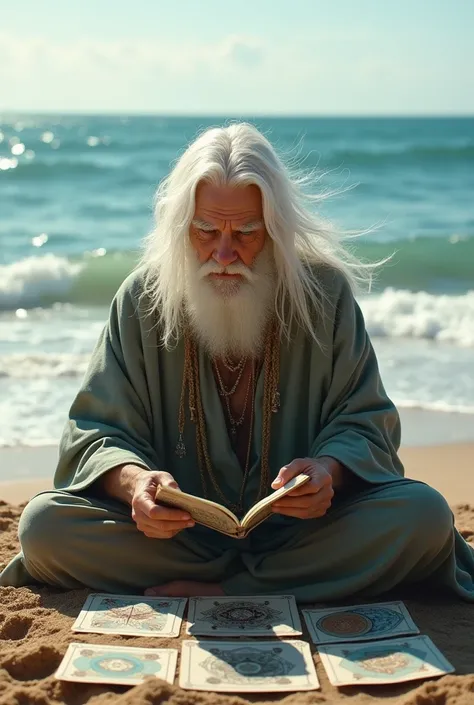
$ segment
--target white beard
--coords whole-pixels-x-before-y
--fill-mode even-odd
[[[237,262],[225,268],[210,260],[201,266],[193,250],[188,251],[186,259],[186,276],[185,307],[193,330],[199,341],[213,358],[225,355],[236,357],[247,356],[257,358],[263,346],[266,325],[274,308],[275,284],[275,270],[271,247],[267,244],[256,258],[251,269]],[[243,278],[237,281],[213,280],[206,276],[212,272],[219,273],[224,271],[230,274],[241,274]]]

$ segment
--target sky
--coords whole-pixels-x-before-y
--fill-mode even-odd
[[[321,115],[474,115],[474,0],[131,0],[0,0],[0,112],[54,112],[246,115],[302,114]]]

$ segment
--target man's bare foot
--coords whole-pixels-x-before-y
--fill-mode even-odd
[[[210,596],[225,596],[224,592],[218,583],[205,583],[197,581],[176,580],[157,587],[148,588],[144,591],[144,595],[152,597],[158,596],[175,597]]]

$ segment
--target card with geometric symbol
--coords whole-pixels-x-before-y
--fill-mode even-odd
[[[151,598],[140,596],[101,594],[91,594],[87,599],[77,619],[72,627],[72,631],[77,632],[145,636],[174,637],[179,636],[183,615],[187,600],[186,598],[171,598],[163,597]]]
[[[363,641],[395,637],[401,635],[408,635],[419,634],[419,630],[413,621],[403,602],[399,601],[354,606],[318,609],[307,609],[302,611],[304,618],[314,644]]]
[[[294,595],[282,595],[278,596],[210,597],[198,597],[190,598],[189,604],[186,633],[191,635],[224,637],[235,636],[294,636],[302,634],[301,622],[295,600]]]
[[[138,685],[148,676],[155,676],[173,685],[175,675],[178,653],[177,649],[162,649],[95,645],[82,643],[71,643],[55,675],[56,679],[68,681],[90,683],[101,683],[123,685]]]
[[[182,648],[179,684],[182,689],[201,690],[219,692],[275,692],[316,690],[320,687],[309,645],[301,641],[218,641],[183,641]]]
[[[334,686],[386,684],[437,677],[454,671],[454,667],[450,664],[427,636],[416,636],[405,638],[357,644],[329,644],[317,647],[319,654],[330,681]]]

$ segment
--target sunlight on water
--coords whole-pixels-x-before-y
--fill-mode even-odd
[[[52,142],[54,138],[54,133],[50,132],[51,131],[46,131],[41,135],[41,139],[44,143],[48,144]]]
[[[0,121],[0,183],[2,194],[0,225],[0,409],[2,442],[38,444],[57,436],[107,314],[113,294],[136,264],[141,239],[151,229],[154,190],[188,141],[204,128],[223,122],[217,118],[38,116],[17,116]],[[459,411],[466,417],[474,408],[474,212],[474,119],[263,119],[255,122],[292,161],[321,176],[316,188],[334,195],[317,206],[342,229],[366,231],[370,234],[351,243],[366,261],[393,257],[377,276],[374,294],[360,299],[388,392],[400,406]]]
[[[13,145],[11,149],[11,153],[15,156],[19,156],[23,154],[25,151],[25,146],[23,143],[19,142],[19,143]]]

